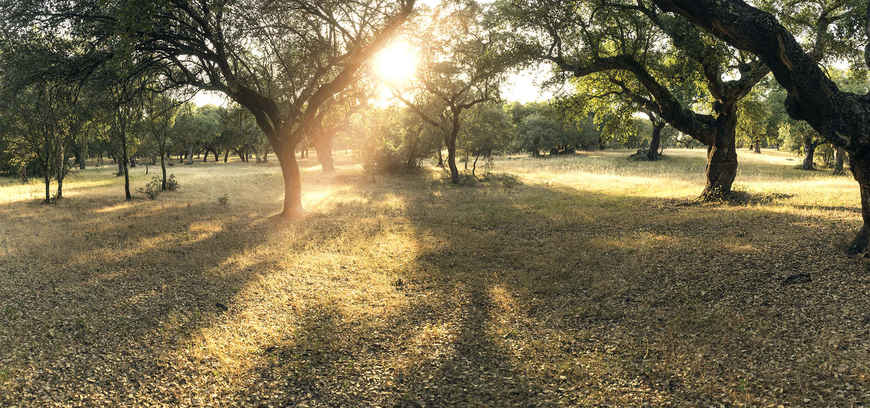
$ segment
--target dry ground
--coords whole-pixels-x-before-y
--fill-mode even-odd
[[[308,406],[312,407],[713,406],[869,407],[870,395],[870,277],[864,260],[843,257],[844,244],[859,225],[857,184],[849,178],[791,169],[798,162],[786,155],[741,153],[740,204],[695,205],[687,201],[703,187],[703,151],[670,151],[660,163],[628,162],[624,151],[547,160],[508,158],[495,162],[495,170],[519,177],[493,177],[476,185],[450,186],[434,171],[406,177],[367,176],[345,160],[336,177],[322,177],[315,162],[305,161],[304,202],[311,215],[302,221],[275,227],[269,218],[281,205],[280,171],[275,165],[215,164],[173,167],[182,189],[151,200],[124,202],[120,183],[107,168],[76,173],[67,181],[66,199],[54,206],[37,204],[42,187],[0,179],[0,406]],[[784,285],[788,276],[808,273],[810,281]],[[143,168],[136,168],[134,186],[144,185]]]

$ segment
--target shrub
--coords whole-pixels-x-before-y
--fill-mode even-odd
[[[145,186],[144,188],[138,188],[137,191],[146,195],[149,199],[153,200],[157,198],[161,192],[161,178],[158,176],[154,176]]]
[[[167,180],[166,186],[168,191],[175,191],[178,189],[179,185],[174,175],[172,174],[171,173]]]

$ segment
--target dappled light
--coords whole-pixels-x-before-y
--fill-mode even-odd
[[[870,400],[870,101],[870,9],[858,0],[579,0],[573,1],[453,0],[200,0],[92,2],[81,0],[0,0],[0,407],[866,407]]]
[[[64,381],[86,402],[191,404],[209,394],[226,401],[323,402],[333,405],[393,405],[408,402],[455,405],[529,401],[562,405],[637,404],[680,405],[688,401],[728,399],[752,406],[794,395],[795,390],[837,376],[844,386],[861,387],[859,332],[842,330],[862,323],[862,262],[836,256],[843,231],[859,222],[858,214],[818,208],[811,211],[789,206],[807,193],[787,175],[761,177],[789,197],[752,205],[705,206],[688,204],[692,191],[675,200],[684,182],[697,188],[704,180],[659,177],[644,167],[613,170],[657,185],[659,197],[640,191],[605,192],[601,181],[571,169],[594,172],[590,157],[576,156],[539,168],[531,158],[498,161],[497,169],[519,173],[522,184],[508,188],[496,181],[473,187],[452,187],[433,172],[411,177],[365,177],[356,166],[339,160],[338,173],[330,178],[310,177],[311,187],[303,199],[312,212],[303,222],[274,227],[265,222],[279,193],[264,201],[244,192],[256,179],[277,186],[278,167],[240,167],[231,180],[215,184],[209,179],[231,168],[187,168],[178,173],[185,189],[178,195],[119,207],[112,198],[116,191],[94,187],[78,206],[46,213],[26,202],[7,205],[2,212],[25,216],[3,229],[20,236],[25,229],[39,231],[42,241],[14,241],[0,271],[4,281],[0,306],[10,318],[0,344],[16,362],[46,332],[56,347],[24,364],[6,365],[7,378],[27,378],[25,382],[3,383],[15,396],[34,395],[59,360],[69,365]],[[837,298],[799,286],[782,288],[782,280],[795,265],[813,271],[813,284],[836,288]],[[740,367],[753,367],[754,376],[741,393],[732,395]],[[812,323],[834,343],[813,341],[797,328]],[[51,234],[56,217],[66,217],[74,235]],[[771,312],[799,307],[803,314],[771,320]],[[775,175],[777,163],[760,161],[758,174]],[[728,350],[758,343],[758,352],[734,354]],[[545,170],[555,179],[572,176],[550,186],[539,180]],[[604,155],[600,165],[617,166],[625,159]],[[677,152],[691,163],[703,152]],[[715,254],[704,249],[714,239],[721,242]],[[66,252],[44,255],[45,243]],[[214,200],[225,193],[232,197],[226,206]],[[53,294],[39,293],[46,283],[56,288]],[[107,223],[121,215],[127,222],[116,226]],[[710,235],[728,224],[726,237]],[[793,358],[789,349],[800,350],[801,361]],[[94,225],[82,212],[104,221]]]

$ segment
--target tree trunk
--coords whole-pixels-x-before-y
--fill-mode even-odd
[[[282,147],[280,146],[272,146],[276,152],[281,167],[284,184],[284,193],[283,210],[280,217],[287,219],[295,219],[303,216],[303,209],[301,201],[301,176],[300,169],[295,154],[295,150],[293,146]],[[286,144],[291,145],[288,141]]]
[[[194,161],[194,158],[193,145],[189,145],[191,146],[188,146],[188,151],[187,156],[188,162],[185,164],[192,165]]]
[[[118,166],[118,170],[116,174],[116,177],[119,177],[123,175],[124,173],[124,167],[120,160],[116,160],[116,162]]]
[[[726,198],[731,192],[732,185],[736,175],[738,166],[736,146],[736,132],[737,118],[736,103],[729,103],[722,107],[716,122],[717,126],[714,135],[714,143],[708,147],[706,174],[707,183],[701,195],[701,199],[705,201],[714,201]]]
[[[802,170],[815,170],[814,163],[814,155],[817,144],[813,142],[811,138],[807,138],[804,143],[805,155],[802,165]]]
[[[333,148],[333,136],[331,132],[321,132],[318,138],[314,141],[314,145],[318,160],[321,164],[323,172],[327,174],[335,173],[334,160],[332,152]]]
[[[167,187],[166,185],[167,181],[166,182],[167,177],[166,172],[165,158],[166,154],[162,151],[161,150],[160,161],[161,168],[162,174],[161,187],[161,191],[166,191]]]
[[[87,141],[86,137],[83,137],[81,143],[78,155],[79,155],[79,169],[84,170],[86,167],[86,162],[88,153],[87,148]]]
[[[203,159],[202,162],[205,163],[207,162],[208,158],[209,150],[205,150],[202,159]]]
[[[215,162],[218,162],[219,160],[219,153],[216,149],[212,151],[214,155]]]
[[[661,133],[666,123],[664,122],[653,123],[653,128],[651,141],[649,147],[647,154],[647,159],[650,161],[655,161],[659,159],[659,150],[661,143]]]
[[[123,171],[125,182],[125,201],[132,201],[132,196],[130,190],[129,174],[128,163],[127,142],[126,131],[121,131],[122,153],[122,157],[120,161],[122,163]]]
[[[228,162],[228,158],[230,151],[230,149],[227,149],[224,153],[224,157],[223,162],[226,163]]]
[[[859,184],[861,197],[863,226],[855,238],[850,245],[847,251],[848,255],[856,255],[860,253],[865,252],[870,241],[870,226],[867,225],[870,223],[870,157],[865,153],[864,155],[850,154],[850,163],[853,175],[856,180]]]
[[[62,189],[63,185],[63,181],[65,174],[65,165],[66,159],[64,149],[61,149],[60,153],[58,157],[57,166],[57,171],[55,176],[57,181],[57,191],[55,199],[59,200],[63,198],[63,191]]]
[[[835,175],[841,175],[845,174],[844,168],[845,154],[845,150],[841,147],[835,147],[835,165],[833,173]]]
[[[448,164],[450,171],[451,181],[454,185],[459,183],[459,172],[456,163],[456,141],[459,131],[458,115],[454,115],[453,125],[451,131],[447,136],[446,142],[448,151]]]
[[[50,188],[50,174],[47,168],[44,168],[43,172],[44,172],[45,195],[45,198],[44,203],[48,204],[51,203]]]
[[[754,145],[754,153],[760,154],[761,152],[761,142],[760,137],[756,139]]]
[[[63,180],[65,175],[66,153],[66,149],[62,145],[59,149],[57,158],[56,177],[58,187],[57,188],[57,193],[55,199],[59,200],[63,198],[62,194],[62,190]]]
[[[440,168],[444,168],[445,165],[444,164],[443,156],[441,147],[440,145],[437,151],[438,157],[438,161],[437,166]]]

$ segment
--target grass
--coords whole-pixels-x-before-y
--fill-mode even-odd
[[[860,407],[870,405],[870,280],[864,260],[843,257],[845,243],[860,225],[857,185],[850,178],[796,170],[786,155],[742,153],[737,187],[748,198],[743,205],[694,205],[689,202],[703,187],[703,151],[666,151],[667,159],[657,163],[629,162],[622,151],[555,159],[501,158],[494,169],[509,175],[468,186],[451,186],[435,171],[408,177],[366,175],[345,157],[336,176],[323,177],[314,161],[303,161],[305,220],[278,226],[270,223],[283,195],[277,166],[234,163],[172,167],[182,188],[153,200],[122,201],[122,182],[107,168],[74,172],[65,184],[65,199],[52,207],[38,204],[42,186],[0,179],[0,406],[687,406],[815,406]],[[784,286],[785,278],[796,273],[810,274],[811,282]],[[136,188],[148,180],[137,167],[133,178]]]

